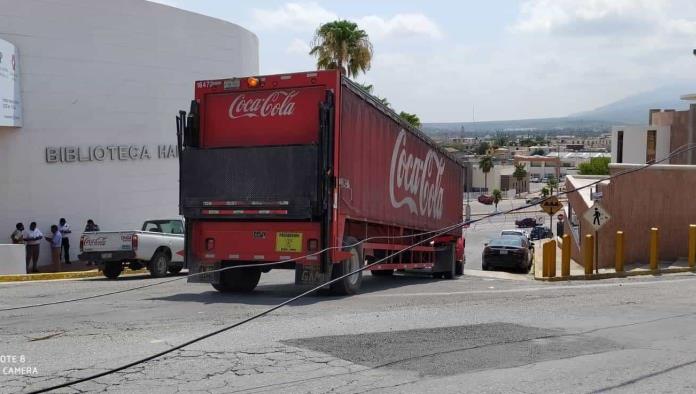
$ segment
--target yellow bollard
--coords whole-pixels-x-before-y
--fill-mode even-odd
[[[584,241],[583,245],[583,262],[585,271],[585,275],[591,275],[593,271],[594,249],[594,238],[591,234],[587,234]]]
[[[654,227],[650,229],[651,234],[650,235],[650,252],[649,259],[650,269],[654,271],[658,270],[659,238],[659,229]]]
[[[618,274],[624,271],[624,235],[623,231],[617,231],[616,234],[615,257],[615,270]]]
[[[688,255],[688,259],[689,267],[692,268],[696,267],[696,224],[691,224],[689,227],[689,238]]]
[[[570,237],[568,234],[564,234],[562,240],[562,269],[561,276],[566,277],[570,276],[570,266],[571,250]]]

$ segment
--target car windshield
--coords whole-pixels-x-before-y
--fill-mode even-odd
[[[506,237],[497,238],[490,241],[489,246],[498,247],[504,246],[509,247],[522,247],[522,241],[520,237],[504,236]]]
[[[144,231],[159,232],[173,234],[183,234],[183,228],[181,220],[154,220],[152,221],[148,221],[144,223],[143,228]]]
[[[501,232],[501,236],[519,236],[521,237],[526,235],[523,232],[514,230],[505,230]]]

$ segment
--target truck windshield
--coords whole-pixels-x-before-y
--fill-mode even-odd
[[[142,231],[158,232],[174,234],[183,234],[183,223],[179,220],[154,220],[150,221],[147,221],[143,224]]]

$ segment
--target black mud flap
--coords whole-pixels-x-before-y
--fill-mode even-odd
[[[303,265],[298,263],[295,267],[295,284],[300,285],[311,285],[316,286],[328,282],[331,278],[331,269],[332,265],[329,266],[328,272],[321,272],[321,268],[319,264]]]
[[[193,267],[189,267],[189,275],[187,281],[189,283],[204,283],[219,284],[221,275],[219,271],[208,273],[211,271],[219,270],[221,267],[220,263],[216,263],[211,265],[204,265],[197,263],[199,264],[193,264]]]

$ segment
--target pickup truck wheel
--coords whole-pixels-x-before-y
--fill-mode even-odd
[[[220,292],[227,293],[238,292],[236,293],[250,292],[254,290],[260,280],[261,270],[255,267],[245,267],[225,270],[220,273],[220,284],[212,284],[213,287]]]
[[[149,264],[148,268],[150,272],[151,276],[157,278],[166,276],[168,267],[169,265],[170,259],[166,253],[162,251],[155,252],[155,254]]]
[[[123,267],[121,262],[107,262],[104,267],[103,269],[103,273],[106,278],[111,279],[116,279],[120,275],[123,270]]]
[[[348,259],[333,265],[332,274],[332,279],[337,278],[360,268],[364,265],[362,254],[362,249],[359,245],[346,248],[345,251],[351,252],[351,257]],[[348,295],[355,294],[360,288],[362,280],[362,270],[331,284],[330,289],[332,294],[341,295]],[[344,240],[344,245],[353,245],[357,243],[357,239],[347,236]]]
[[[173,265],[175,266],[171,266],[168,268],[168,272],[175,275],[179,273],[183,268],[183,265]]]

